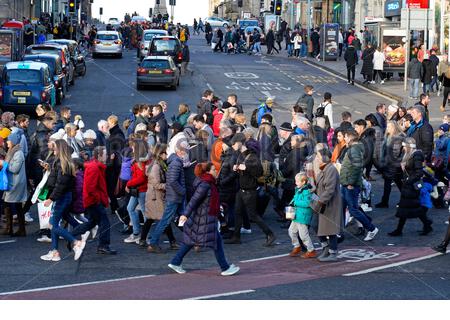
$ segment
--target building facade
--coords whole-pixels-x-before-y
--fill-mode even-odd
[[[36,0],[0,0],[0,22],[12,19],[19,20],[21,21],[23,17],[28,18],[33,17],[33,10],[34,4]]]

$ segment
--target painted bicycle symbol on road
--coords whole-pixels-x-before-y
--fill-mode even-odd
[[[346,262],[360,262],[377,259],[390,259],[399,256],[399,253],[391,252],[387,252],[377,253],[373,251],[364,249],[346,249],[339,251],[338,258],[346,259]]]

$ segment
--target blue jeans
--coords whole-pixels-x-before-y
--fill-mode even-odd
[[[222,238],[221,237],[220,233],[216,230],[217,247],[214,251],[215,256],[218,263],[222,271],[228,270],[229,266],[229,265],[225,257]],[[194,246],[195,245],[191,245],[183,244],[177,252],[174,258],[172,259],[171,264],[178,266],[182,265],[182,261],[185,256]]]
[[[430,85],[430,89],[433,90],[434,87],[436,87],[436,91],[440,90],[439,89],[439,83],[438,78],[437,76],[433,76],[432,81]]]
[[[423,93],[425,94],[430,91],[431,91],[431,84],[427,84],[423,83]]]
[[[260,42],[256,42],[255,44],[254,42],[254,46],[253,51],[256,53],[261,53],[261,44]]]
[[[138,198],[136,197],[130,197],[129,204],[128,202],[127,210],[129,214],[133,229],[133,234],[135,235],[139,235],[140,233],[140,223],[139,214],[136,210],[137,205],[139,204],[140,206],[141,211],[144,215],[144,219],[145,217],[145,198],[146,192],[140,192]]]
[[[53,208],[51,218],[50,216],[51,232],[52,244],[51,246],[52,250],[57,250],[58,246],[59,236],[61,236],[66,240],[72,243],[72,242],[77,241],[75,237],[65,229],[60,226],[60,222],[63,217],[67,216],[69,211],[72,200],[72,192],[67,192],[59,199],[55,200]]]
[[[293,50],[294,46],[291,42],[289,45],[288,43],[287,49],[288,55],[290,58],[293,54]]]
[[[418,98],[419,87],[420,79],[409,79],[410,92],[410,96],[414,98]]]
[[[178,213],[182,209],[183,205],[182,203],[168,202],[166,202],[166,204],[165,209],[163,213],[162,218],[158,223],[154,229],[151,235],[150,245],[155,246],[157,246],[159,242],[160,237],[166,228],[172,221],[174,217],[174,215]]]
[[[307,55],[307,46],[306,44],[302,42],[300,52],[300,56],[302,57],[306,57]]]
[[[345,214],[345,210],[348,206],[349,214],[356,219],[362,224],[365,229],[369,231],[374,231],[375,227],[365,213],[359,207],[358,201],[360,192],[360,187],[354,186],[351,190],[344,186],[341,186],[341,193],[343,204],[343,211]]]

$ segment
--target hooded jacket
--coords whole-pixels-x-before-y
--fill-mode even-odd
[[[257,141],[250,139],[246,144],[247,150],[242,153],[239,157],[236,164],[238,165],[243,164],[246,166],[246,170],[243,171],[239,170],[239,183],[240,189],[245,190],[255,190],[258,186],[257,180],[263,173],[263,168],[260,161],[259,156],[259,146]]]
[[[184,172],[182,159],[175,154],[172,154],[168,159],[168,170],[166,176],[166,202],[183,203],[186,193],[186,189]]]
[[[95,205],[102,204],[105,208],[108,207],[109,200],[107,191],[105,175],[106,169],[106,165],[94,159],[94,160],[85,163],[84,167],[85,169],[84,173],[83,192],[83,204],[85,208]]]

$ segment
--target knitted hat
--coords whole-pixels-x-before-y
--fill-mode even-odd
[[[448,132],[450,128],[450,125],[445,123],[441,125],[440,125],[439,129],[445,132]]]
[[[16,131],[15,131],[11,133],[10,134],[7,138],[13,145],[17,145],[19,144],[21,139],[21,135],[20,132]]]

